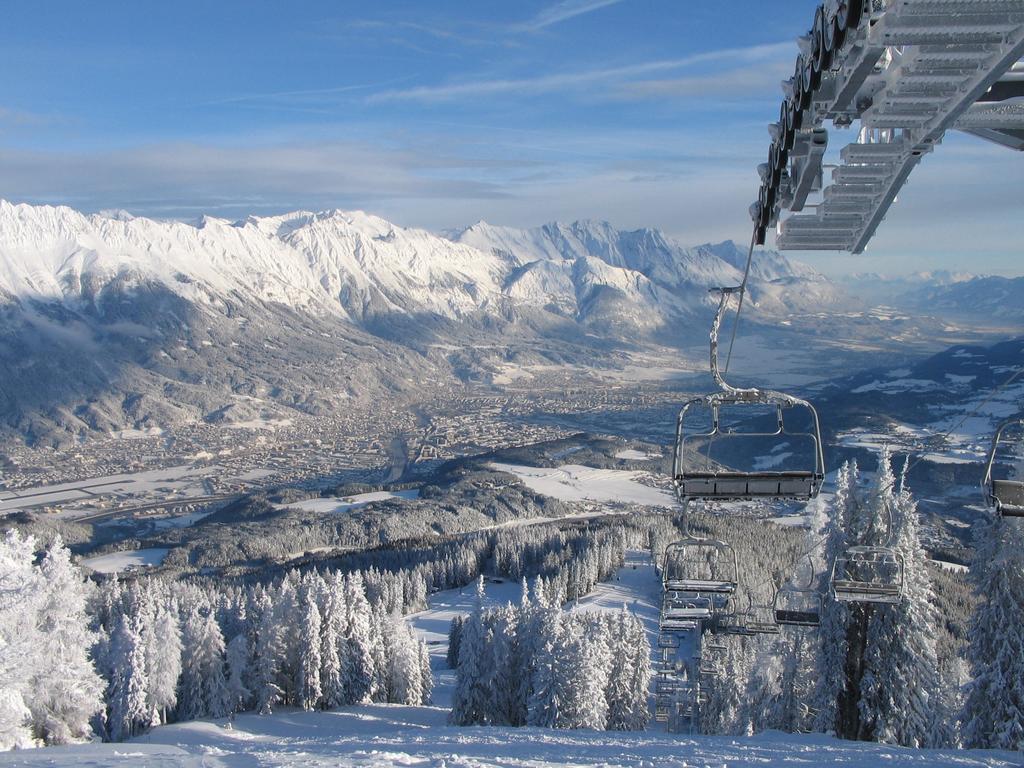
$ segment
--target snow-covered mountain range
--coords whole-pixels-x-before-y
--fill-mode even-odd
[[[221,308],[227,298],[283,305],[297,311],[338,317],[358,325],[370,318],[391,314],[432,315],[458,321],[476,314],[539,308],[585,323],[592,316],[650,326],[708,305],[708,288],[740,283],[746,254],[731,242],[685,249],[656,230],[618,231],[606,222],[579,222],[522,230],[479,223],[447,238],[422,230],[402,228],[365,212],[304,212],[232,222],[205,216],[194,224],[158,221],[121,214],[83,214],[65,207],[14,205],[0,201],[0,290],[9,298],[60,302],[75,310],[90,305],[99,312],[105,291],[153,282],[187,301],[204,307]],[[807,291],[785,298],[762,283],[799,281],[813,287],[814,299],[834,302],[838,297],[835,287],[812,269],[775,253],[758,253],[753,269],[753,306],[770,311],[808,300]]]
[[[0,363],[7,371],[0,392],[0,423],[38,441],[66,434],[190,421],[243,419],[295,409],[314,414],[335,412],[341,402],[359,398],[417,396],[425,386],[465,379],[485,380],[503,364],[592,363],[610,350],[704,338],[715,301],[708,289],[741,282],[748,251],[732,242],[685,247],[653,229],[620,232],[606,222],[584,221],[521,230],[481,223],[444,235],[399,226],[364,212],[301,212],[235,221],[206,217],[192,223],[136,218],[124,212],[85,214],[66,207],[0,203]],[[789,316],[856,306],[838,286],[809,267],[773,252],[758,250],[750,269],[749,318],[771,326]]]

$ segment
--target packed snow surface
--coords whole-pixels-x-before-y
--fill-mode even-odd
[[[669,492],[643,484],[637,479],[647,473],[635,471],[599,469],[578,465],[563,465],[556,468],[543,468],[495,462],[488,465],[495,470],[516,475],[530,488],[539,493],[565,501],[619,502],[661,507],[675,507],[677,502]]]
[[[85,559],[81,561],[83,565],[97,572],[107,574],[118,573],[132,568],[147,567],[160,564],[169,551],[169,548],[150,548],[118,552]]]
[[[643,766],[647,768],[762,768],[766,766],[872,768],[1004,767],[1021,765],[1017,756],[1007,752],[913,750],[863,742],[841,741],[820,735],[795,735],[771,732],[752,737],[688,737],[648,732],[553,731],[530,728],[482,727],[459,728],[446,725],[447,708],[392,705],[367,705],[329,712],[280,711],[271,716],[239,715],[230,726],[226,721],[196,721],[158,728],[134,741],[121,744],[95,744],[12,752],[0,755],[0,765],[97,767],[104,766],[171,766],[219,768],[250,766],[371,768],[389,766],[428,768],[476,768],[484,766],[544,768],[551,766]]]

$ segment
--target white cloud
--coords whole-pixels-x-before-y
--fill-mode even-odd
[[[617,4],[623,0],[563,0],[542,10],[531,20],[519,28],[530,30],[538,30],[605,7]]]
[[[652,61],[622,66],[521,78],[475,80],[463,82],[380,92],[369,97],[369,101],[404,101],[437,102],[514,93],[532,95],[589,88],[591,95],[596,95],[590,87],[602,83],[624,83],[638,77],[679,70],[706,64],[723,63],[747,65],[779,58],[793,50],[792,42],[716,50],[674,59]]]

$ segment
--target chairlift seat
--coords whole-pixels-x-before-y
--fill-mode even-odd
[[[1016,480],[994,479],[991,482],[991,489],[990,493],[996,509],[999,514],[1010,517],[1024,517],[1024,482]]]
[[[660,633],[658,640],[658,647],[665,649],[677,649],[680,645],[680,640],[678,635],[669,633]]]
[[[712,614],[710,604],[705,606],[692,606],[670,607],[664,610],[662,614],[663,620],[684,619],[696,619],[698,620],[710,618]]]
[[[822,480],[821,474],[811,471],[763,471],[759,472],[684,472],[676,476],[675,483],[680,497],[730,501],[765,499],[788,500],[808,500],[815,497]]]
[[[902,596],[902,590],[901,585],[897,584],[840,579],[832,581],[833,591],[836,599],[842,602],[854,602],[888,604],[898,604]]]
[[[788,626],[811,627],[815,627],[820,625],[820,614],[814,611],[810,611],[789,609],[775,609],[776,624]]]
[[[710,593],[719,594],[733,594],[737,588],[735,582],[729,581],[723,581],[692,579],[670,579],[665,582],[665,590],[696,594]]]
[[[691,618],[686,619],[680,618],[663,618],[660,623],[660,629],[663,631],[691,631],[696,630],[699,624],[699,620]]]

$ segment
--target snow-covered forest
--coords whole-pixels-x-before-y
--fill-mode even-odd
[[[491,560],[513,577],[537,576],[543,600],[555,605],[584,594],[621,564],[625,544],[636,541],[639,529],[616,525],[566,530],[542,525],[467,536],[431,547],[358,553],[344,559],[345,568],[288,572],[269,583],[218,585],[208,581],[172,582],[144,577],[92,585],[71,561],[69,551],[56,539],[37,560],[35,539],[9,531],[0,545],[0,624],[0,745],[5,749],[42,744],[62,744],[96,735],[111,741],[125,740],[159,724],[252,711],[269,713],[279,706],[320,709],[367,702],[429,704],[432,679],[427,649],[400,616],[425,607],[430,592],[471,583]]]
[[[523,584],[520,602],[486,609],[482,604],[451,622],[447,652],[455,677],[449,721],[452,725],[528,726],[560,729],[643,730],[649,727],[651,681],[659,666],[647,629],[630,611],[591,613],[571,606],[622,568],[626,549],[649,549],[656,563],[679,533],[681,521],[661,514],[512,526],[407,546],[358,552],[257,580],[167,579],[136,574],[125,580],[88,581],[58,540],[41,549],[33,538],[9,531],[0,545],[0,743],[6,749],[87,739],[124,740],[166,723],[293,709],[316,711],[376,702],[418,706],[430,704],[434,680],[428,647],[402,616],[427,608],[431,594],[482,582],[484,574]],[[886,453],[870,476],[850,462],[838,471],[834,492],[808,505],[808,527],[779,525],[766,518],[697,513],[687,522],[691,533],[728,540],[738,556],[740,588],[733,611],[767,610],[776,585],[802,580],[806,563],[821,604],[821,626],[750,635],[706,634],[700,664],[705,679],[699,729],[708,734],[751,734],[767,730],[830,733],[845,738],[911,746],[1020,749],[1024,741],[1023,560],[1016,523],[1003,521],[981,526],[973,598],[963,576],[937,571],[922,546],[916,505],[902,469]],[[829,566],[851,545],[890,545],[903,561],[903,598],[894,605],[849,604],[832,599]]]

